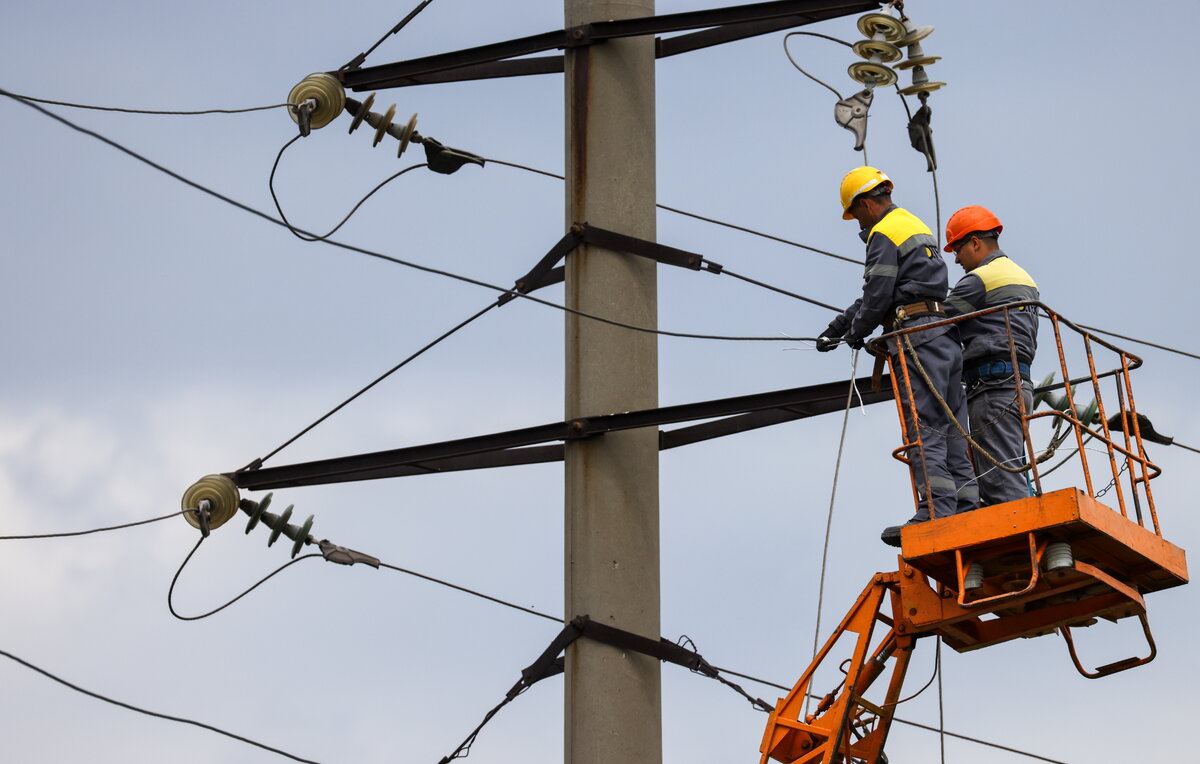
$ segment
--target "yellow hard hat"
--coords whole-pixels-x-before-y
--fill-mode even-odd
[[[857,197],[874,189],[885,182],[890,188],[895,186],[888,176],[877,168],[866,166],[854,168],[844,176],[840,188],[840,197],[843,210],[842,218],[846,220],[854,219],[848,210]]]

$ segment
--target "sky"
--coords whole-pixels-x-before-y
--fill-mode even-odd
[[[404,357],[495,298],[491,291],[310,242],[189,187],[10,99],[0,99],[0,323],[0,534],[77,530],[145,519],[177,510],[182,492],[204,474],[232,471],[270,450]],[[127,530],[68,539],[0,542],[1,648],[83,687],[157,712],[193,718],[313,760],[435,762],[457,746],[558,632],[556,624],[393,571],[301,561],[213,618],[184,623],[167,612],[166,590],[198,533],[179,518]],[[989,206],[1004,222],[1003,248],[1037,279],[1044,301],[1072,320],[1197,353],[1187,314],[1198,270],[1186,253],[1198,108],[1176,76],[1192,64],[1186,34],[1200,23],[1194,1],[1145,4],[909,0],[909,16],[936,29],[924,49],[943,58],[929,73],[949,86],[931,96],[942,216],[968,203]],[[790,686],[808,664],[841,414],[832,414],[664,452],[661,458],[662,634],[673,640],[687,634],[711,663]],[[9,3],[0,13],[0,89],[47,99],[149,109],[236,108],[280,103],[305,74],[338,68],[408,13],[409,4],[68,2]],[[659,202],[856,258],[862,254],[854,223],[841,220],[837,184],[863,157],[832,118],[834,96],[792,68],[778,33],[666,59],[657,63],[657,191]],[[1197,666],[1195,587],[1179,587],[1147,598],[1159,656],[1147,666],[1094,682],[1078,675],[1055,635],[943,658],[945,728],[1065,762],[1184,758]],[[562,616],[562,467],[552,464],[277,491],[274,502],[315,518],[314,535],[554,616]],[[464,329],[274,457],[271,465],[407,446],[561,420],[563,313],[517,300]],[[496,284],[512,284],[563,234],[562,182],[492,163],[446,176],[414,170],[377,192],[334,238]],[[271,762],[279,756],[203,730],[135,714],[71,691],[11,661],[0,661],[0,724],[7,761]],[[383,90],[376,99],[446,145],[559,173],[564,157],[561,75]],[[280,110],[186,118],[47,108],[261,211],[272,208],[266,177],[295,124]],[[851,411],[830,533],[823,625],[835,623],[875,572],[894,569],[896,558],[877,533],[912,513],[908,475],[889,455],[901,442],[892,405]],[[662,406],[847,379],[851,353],[812,353],[804,342],[717,342],[663,337],[658,341]],[[308,230],[328,230],[377,182],[420,157],[345,131],[346,116],[285,152],[276,183],[287,216]],[[832,313],[713,274],[659,269],[659,327],[672,331],[751,336],[815,336]],[[861,284],[859,266],[663,211],[657,239],[822,302],[849,304]],[[663,665],[664,762],[756,761],[765,716],[718,683]],[[382,64],[562,28],[561,2],[438,0],[367,59]],[[178,579],[176,610],[195,615],[224,603],[288,559],[239,517],[213,532]],[[551,678],[529,690],[485,727],[470,756],[480,762],[557,761],[562,753],[562,678]],[[1189,391],[1196,360],[1124,342],[1146,365],[1133,376],[1139,409],[1181,442],[1200,446],[1200,419]],[[936,227],[939,214],[923,157],[909,147],[900,100],[881,91],[870,114],[868,157],[896,180],[895,200]],[[1188,550],[1200,539],[1190,481],[1200,456],[1176,447],[1150,446],[1164,474],[1152,484],[1165,537]],[[1122,620],[1078,635],[1085,662],[1096,665],[1145,651],[1136,623]],[[792,56],[847,96],[849,49],[815,38],[792,39]],[[897,764],[940,760],[937,734],[896,725],[886,750]],[[1000,764],[1034,759],[948,738],[945,761]],[[937,686],[900,708],[898,717],[938,725]],[[928,642],[914,656],[908,687],[916,691],[933,671]],[[853,41],[853,17],[807,28]],[[693,0],[658,0],[659,14],[701,9]],[[1052,370],[1046,330],[1034,377]],[[749,692],[773,701],[779,690],[745,682]],[[561,302],[561,285],[539,295]]]

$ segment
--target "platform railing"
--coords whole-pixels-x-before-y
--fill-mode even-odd
[[[870,353],[887,355],[904,444],[893,451],[893,457],[910,466],[914,504],[919,510],[923,501],[933,518],[933,492],[925,459],[921,423],[913,393],[914,385],[928,387],[926,373],[910,342],[913,335],[1002,311],[1013,370],[1019,367],[1010,314],[1013,310],[1033,310],[1048,321],[1054,337],[1053,349],[1044,347],[1033,362],[1039,369],[1051,364],[1059,383],[1048,377],[1034,389],[1035,410],[1026,410],[1019,374],[1013,373],[1014,405],[1018,407],[1025,443],[1024,464],[993,467],[1026,474],[1033,495],[1043,494],[1047,476],[1061,468],[1077,467],[1086,493],[1097,500],[1113,492],[1119,513],[1162,536],[1149,482],[1162,472],[1146,453],[1130,378],[1131,372],[1142,365],[1142,359],[1086,331],[1039,301],[1019,301],[888,333],[870,342]],[[949,439],[968,437],[970,423],[958,420],[952,432],[942,434]],[[975,449],[971,449],[977,476],[993,466]],[[1048,466],[1067,441],[1073,441],[1075,451]],[[1094,404],[1084,406],[1075,400],[1075,394],[1086,391],[1094,397]],[[1103,380],[1112,380],[1113,389],[1106,401]],[[1049,410],[1037,411],[1038,403],[1051,403]],[[1095,464],[1090,463],[1089,453],[1102,455]],[[1040,439],[1048,434],[1049,441],[1039,450]],[[1097,362],[1097,353],[1104,353],[1104,363]],[[1031,369],[1031,377],[1036,379],[1038,371]],[[1110,481],[1098,488],[1098,481]]]

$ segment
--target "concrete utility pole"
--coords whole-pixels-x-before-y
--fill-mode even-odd
[[[658,435],[654,428],[614,433],[566,444],[565,531],[565,611],[657,639],[660,634]],[[646,37],[611,40],[566,51],[566,223],[585,222],[649,240],[656,239],[654,39]],[[659,661],[581,638],[566,650],[564,760],[569,764],[661,763],[661,682]],[[566,418],[658,407],[657,337],[566,314]],[[584,245],[566,257],[566,298],[568,307],[639,326],[657,325],[656,267],[653,261]],[[564,0],[567,28],[602,20],[654,16],[654,0]]]

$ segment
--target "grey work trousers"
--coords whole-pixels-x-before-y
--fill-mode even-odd
[[[968,391],[968,410],[972,439],[997,461],[1013,468],[1026,463],[1026,445],[1014,378],[1010,377],[977,381]],[[981,505],[986,506],[1028,497],[1030,493],[1026,473],[1011,473],[996,467],[993,462],[974,449],[973,457],[976,469]],[[1021,392],[1026,412],[1032,411],[1032,382],[1022,379]]]
[[[915,366],[910,355],[906,353],[909,378],[912,384],[912,396],[920,426],[921,450],[910,449],[909,458],[919,501],[918,510],[910,522],[929,520],[930,501],[926,494],[926,475],[932,497],[933,517],[940,518],[975,509],[979,506],[979,494],[970,461],[966,442]],[[962,365],[961,348],[956,338],[949,332],[914,347],[915,352],[938,395],[942,397],[960,424],[967,429],[967,408],[965,391],[961,383]],[[897,377],[910,440],[914,433],[912,410],[903,378]]]

